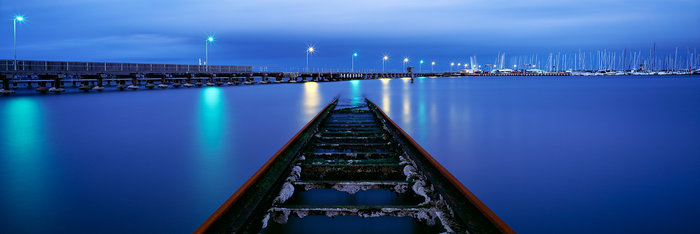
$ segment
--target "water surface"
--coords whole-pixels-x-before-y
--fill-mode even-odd
[[[271,156],[325,105],[337,96],[352,98],[369,97],[409,134],[515,230],[522,233],[643,232],[700,232],[694,223],[700,216],[700,163],[700,79],[687,76],[622,78],[552,77],[418,78],[413,84],[407,79],[268,85],[36,96],[18,96],[0,99],[0,232],[115,233],[188,233],[195,229]]]

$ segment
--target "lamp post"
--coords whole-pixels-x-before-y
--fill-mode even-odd
[[[16,25],[18,21],[21,22],[25,21],[23,16],[16,16],[13,20],[13,30],[14,48],[14,70],[17,70],[17,61],[16,44]]]
[[[313,46],[309,46],[306,51],[306,71],[310,70],[309,69],[309,54],[312,54],[314,52],[314,48]]]
[[[205,71],[208,71],[208,65],[209,67],[208,58],[208,45],[214,41],[214,37],[213,36],[209,36],[205,41]]]
[[[385,60],[386,61],[388,60],[388,56],[384,55],[386,56],[383,56],[382,61],[382,73],[384,73],[385,64]]]
[[[451,62],[450,65],[450,72],[452,72],[452,69],[455,64],[453,63],[455,62]]]
[[[403,63],[403,69],[405,72],[407,63],[409,61],[408,58],[404,58]]]
[[[422,72],[422,65],[424,62],[424,60],[420,60],[419,63],[419,72]]]
[[[354,72],[354,58],[358,56],[358,53],[356,52],[355,51],[352,55],[351,60],[351,72]]]
[[[434,68],[435,62],[433,62],[435,61],[431,62],[431,72],[434,72]]]

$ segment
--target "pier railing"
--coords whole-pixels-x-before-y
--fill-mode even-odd
[[[213,65],[163,64],[129,63],[93,62],[55,61],[19,60],[15,71],[14,60],[0,60],[0,72],[23,72],[46,73],[98,73],[103,72],[108,73],[206,73],[249,72],[277,72],[318,73],[338,73],[342,72],[363,73],[376,73],[389,72],[400,73],[402,69],[385,69],[385,70],[373,68],[333,68],[313,67],[307,68],[303,67],[283,66],[237,66]]]
[[[173,64],[155,64],[133,63],[86,62],[50,61],[17,60],[17,65],[15,70],[14,60],[0,60],[0,72],[34,72],[57,73],[67,72],[74,73],[98,73],[102,72],[121,73],[148,73],[152,72],[185,73],[215,73],[238,72],[252,72],[252,66],[199,65]]]
[[[308,68],[302,67],[296,67],[274,66],[253,66],[253,72],[286,72],[309,73],[366,73],[397,73],[406,72],[399,69],[385,69],[385,70],[373,68],[353,68],[355,69],[347,68],[334,68],[312,67]],[[425,70],[422,72],[430,72],[429,68],[427,71]]]

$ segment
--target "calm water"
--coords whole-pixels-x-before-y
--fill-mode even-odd
[[[0,98],[0,233],[43,232],[86,233],[188,233],[194,230],[273,154],[326,104],[338,95],[346,97],[366,96],[378,104],[402,127],[516,231],[523,233],[643,232],[700,232],[696,222],[700,217],[700,117],[700,78],[674,77],[616,78],[419,78],[413,85],[406,79],[165,90]]]

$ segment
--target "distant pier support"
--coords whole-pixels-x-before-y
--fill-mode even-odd
[[[58,74],[53,77],[54,82],[53,83],[53,87],[48,90],[49,92],[56,93],[60,93],[65,91],[66,90],[62,88],[62,84],[61,79],[65,78],[66,75],[64,74]]]
[[[105,78],[109,78],[107,77],[110,75],[101,73],[102,74],[98,74],[96,84],[96,86],[92,89],[98,92],[100,92],[104,90],[103,82]]]
[[[10,75],[4,75],[0,78],[2,78],[2,87],[0,90],[0,94],[3,95],[9,95],[15,92],[12,88],[10,84]],[[13,75],[13,79],[14,77],[16,75]]]
[[[131,85],[130,85],[126,88],[133,90],[138,90],[139,88],[139,79],[143,76],[140,74],[131,74]]]
[[[171,74],[163,74],[163,76],[161,76],[160,84],[158,84],[158,87],[162,89],[165,89],[169,87],[168,82],[169,84],[168,80],[171,78]]]

